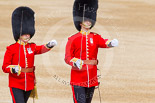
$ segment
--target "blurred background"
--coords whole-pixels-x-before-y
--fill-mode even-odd
[[[109,49],[99,49],[98,57],[99,61],[98,69],[99,67],[102,78],[98,80],[101,82],[100,89],[101,93],[102,103],[154,103],[155,99],[155,42],[155,1],[153,0],[99,0],[99,7],[97,21],[95,27],[91,30],[101,35],[104,38],[112,39],[117,38],[119,41],[119,46],[115,48]],[[8,45],[15,43],[12,32],[11,21],[11,16],[14,9],[20,6],[28,6],[35,11],[36,31],[35,35],[29,42],[34,42],[38,45],[44,44],[53,39],[55,39],[58,41],[58,45],[49,52],[45,54],[35,56],[35,61],[37,81],[39,99],[35,103],[73,103],[72,92],[71,88],[69,84],[70,80],[70,75],[71,67],[67,65],[64,61],[65,52],[65,48],[67,41],[68,37],[78,32],[75,28],[73,23],[72,10],[74,0],[0,0],[0,65],[2,66],[3,62],[4,54]],[[0,71],[0,103],[11,103],[12,101],[10,93],[8,86],[8,74],[3,73],[1,68]],[[98,89],[97,91],[96,89],[92,103],[99,103]],[[32,103],[33,100],[30,97],[28,103]]]

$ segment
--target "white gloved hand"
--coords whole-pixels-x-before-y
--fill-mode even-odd
[[[46,46],[49,48],[51,48],[57,45],[57,41],[55,40],[53,40],[49,42]]]
[[[115,47],[118,46],[119,43],[117,39],[113,39],[111,42],[111,46]]]
[[[19,65],[15,66],[15,68],[13,68],[15,72],[15,73],[19,73],[18,72],[20,68],[17,66]]]
[[[21,67],[17,65],[10,65],[6,68],[10,68],[12,74],[13,73],[17,73],[18,75],[19,71],[20,69],[21,71]]]
[[[82,69],[82,65],[85,63],[80,59],[79,59],[73,64],[78,68],[79,68],[80,71]]]

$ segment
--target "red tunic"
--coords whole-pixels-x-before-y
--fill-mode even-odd
[[[20,64],[19,65],[23,68],[30,68],[34,67],[34,57],[35,55],[44,53],[50,50],[51,49],[46,48],[44,45],[38,46],[34,43],[30,43],[26,44],[22,43],[21,46],[21,48],[20,45],[17,41],[16,43],[9,46],[8,46],[6,51],[5,54],[2,68],[5,73],[9,73],[9,87],[12,87],[21,89],[27,91],[32,90],[34,87],[34,82],[35,76],[34,72],[28,73],[24,73],[22,72],[18,77],[17,74],[13,74],[10,72],[10,68],[7,68],[7,66],[12,65],[18,65],[19,57],[19,46],[20,48]]]
[[[65,61],[68,64],[72,66],[71,73],[71,82],[70,80],[71,85],[76,85],[85,87],[89,87],[96,86],[98,85],[97,72],[97,66],[95,65],[87,65],[85,64],[83,65],[81,70],[78,70],[78,68],[74,67],[72,61],[71,63],[71,59],[75,57],[76,58],[84,60],[97,60],[98,48],[107,48],[106,41],[107,43],[108,39],[104,39],[99,35],[95,33],[89,33],[89,35],[84,35],[80,32],[68,38],[68,41],[66,46]],[[82,47],[82,51],[81,49]],[[80,56],[81,54],[81,58]]]

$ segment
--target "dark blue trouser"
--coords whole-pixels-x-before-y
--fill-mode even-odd
[[[31,93],[31,89],[30,91],[26,91],[16,88],[10,88],[10,90],[12,97],[13,103],[27,103],[29,97]]]
[[[72,88],[73,93],[73,97],[74,103],[91,103],[91,102],[94,92],[95,87],[89,87],[91,88],[78,86],[73,85]]]

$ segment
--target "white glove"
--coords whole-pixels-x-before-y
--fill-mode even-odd
[[[17,65],[10,65],[6,68],[10,68],[12,74],[13,73],[19,73],[19,70],[21,70],[21,67]]]
[[[16,67],[11,69],[14,69],[15,73],[18,73],[19,69],[19,67],[18,66],[14,66]]]
[[[111,46],[115,47],[118,46],[119,43],[117,39],[113,39],[111,42]]]
[[[73,64],[78,68],[79,68],[80,71],[82,69],[82,65],[85,63],[80,59],[79,59]]]
[[[57,41],[55,40],[53,40],[49,42],[46,46],[49,48],[51,48],[57,45]]]

